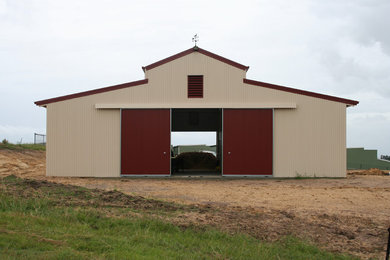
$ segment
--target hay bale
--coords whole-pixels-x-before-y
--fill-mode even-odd
[[[182,153],[178,155],[175,159],[175,163],[178,169],[192,169],[194,170],[205,169],[215,170],[215,169],[217,165],[217,159],[213,154],[205,152],[185,152],[187,153]]]

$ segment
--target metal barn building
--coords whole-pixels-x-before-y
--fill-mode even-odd
[[[171,176],[171,131],[215,131],[217,138],[217,156],[219,163],[219,173],[223,176],[258,176],[281,177],[309,176],[326,177],[346,177],[346,107],[358,105],[357,101],[246,79],[248,67],[200,48],[194,47],[142,68],[146,79],[35,102],[39,106],[45,107],[47,111],[47,166],[46,175],[51,176],[80,176],[103,177],[138,176]]]

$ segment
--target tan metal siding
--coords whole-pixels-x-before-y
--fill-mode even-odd
[[[216,104],[223,104],[223,107],[241,107],[246,104],[294,104],[295,109],[274,109],[274,177],[294,177],[298,175],[338,177],[344,177],[346,165],[345,136],[345,120],[346,106],[341,103],[255,86],[244,84],[245,71],[236,68],[196,52],[145,72],[149,80],[148,84],[52,103],[47,106],[47,174],[58,176],[86,176],[109,177],[119,176],[120,170],[120,109],[95,109],[96,104],[108,104],[122,106],[137,107],[137,103],[141,107],[154,107],[159,104],[169,107],[196,107],[200,108],[211,107]],[[187,75],[204,75],[204,98],[192,99],[187,97]]]
[[[73,102],[61,102],[48,105],[47,110],[47,176],[85,176],[108,177],[115,177],[119,176],[120,159],[120,123],[119,110],[96,110],[93,105],[78,101]]]
[[[274,177],[291,177],[302,176],[333,177],[345,177],[346,173],[346,105],[341,103],[280,91],[243,84],[245,99],[241,102],[251,102],[269,100],[276,102],[293,102],[297,104],[297,108],[293,109],[274,109]]]
[[[243,93],[239,88],[243,85],[242,80],[245,76],[245,71],[236,68],[198,53],[194,53],[173,61],[169,63],[146,72],[146,76],[149,80],[150,89],[154,91],[150,92],[151,98],[151,103],[161,103],[180,104],[200,107],[204,107],[211,103],[228,103],[241,102]],[[201,99],[189,99],[187,96],[187,75],[204,75],[204,97]]]
[[[310,100],[300,101],[297,109],[276,109],[274,115],[274,177],[281,177],[313,176],[320,177],[345,177],[346,173],[346,128],[345,113],[346,107],[342,104],[326,104],[328,101]]]

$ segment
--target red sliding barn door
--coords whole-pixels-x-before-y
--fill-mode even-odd
[[[223,114],[223,175],[272,175],[273,131],[273,113],[272,109],[224,109]]]
[[[132,109],[130,110],[122,110],[121,117],[121,175],[170,175],[170,109]]]

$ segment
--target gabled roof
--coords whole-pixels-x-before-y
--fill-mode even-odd
[[[189,49],[171,56],[162,60],[156,62],[144,67],[142,67],[143,71],[150,70],[157,67],[169,62],[177,59],[190,54],[194,52],[198,52],[202,54],[220,61],[240,69],[247,71],[249,68],[249,66],[246,66],[233,61],[213,53],[195,46],[195,47]]]
[[[257,86],[283,91],[297,94],[309,96],[337,102],[343,103],[347,105],[356,105],[360,102],[359,101],[351,100],[323,94],[307,91],[288,87],[272,84],[253,80],[247,79],[244,78],[243,81],[244,83]]]
[[[122,84],[92,90],[63,96],[58,97],[39,101],[33,102],[38,106],[44,106],[50,103],[76,98],[105,92],[116,90],[124,88],[136,86],[148,83],[148,79],[143,79],[145,80],[140,80]]]
[[[282,91],[303,95],[319,98],[342,103],[346,104],[347,106],[356,105],[360,102],[352,100],[326,95],[307,91],[283,86],[267,83],[243,78],[243,82],[246,84],[269,88]],[[37,106],[45,106],[48,104],[56,102],[80,97],[101,93],[125,88],[146,84],[148,83],[148,79],[144,79],[127,83],[92,90],[63,96],[34,102]],[[143,68],[144,71],[149,70],[174,60],[192,53],[197,52],[215,59],[240,69],[247,71],[249,67],[235,62],[200,48],[194,47],[149,65]]]

